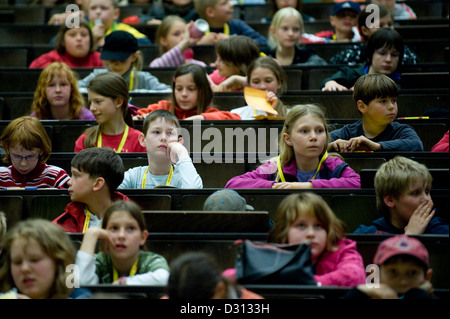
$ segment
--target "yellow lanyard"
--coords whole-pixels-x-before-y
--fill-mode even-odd
[[[89,227],[90,219],[91,212],[87,209],[87,206],[86,209],[86,215],[84,224],[83,228],[82,233],[85,233]]]
[[[170,186],[171,181],[173,174],[173,165],[171,165],[171,166],[166,183],[165,185],[168,186]],[[141,187],[143,189],[145,189],[147,176],[149,168],[150,167],[147,167],[144,173],[144,175]]]
[[[86,215],[84,224],[83,228],[82,233],[85,233],[89,226],[90,219],[90,215],[91,215],[90,211],[86,208]]]
[[[281,166],[281,161],[280,156],[279,154],[277,162],[278,172],[280,177],[280,181],[282,182],[286,182]],[[319,171],[322,164],[326,159],[328,156],[327,150],[322,157],[319,163],[316,171],[314,175],[311,179],[312,180],[313,180]]]
[[[229,35],[230,33],[229,25],[226,22],[223,27],[224,31],[223,33]],[[209,28],[208,30],[205,31],[205,34],[209,34],[210,32]]]
[[[122,137],[121,141],[118,148],[116,152],[119,153],[121,152],[125,143],[126,142],[129,130],[129,126],[127,125],[126,124],[125,130]],[[98,137],[97,146],[98,147],[102,147],[102,133],[100,133]]]
[[[137,271],[137,267],[139,258],[138,258],[133,265],[130,271],[129,276],[130,277],[135,275]],[[119,278],[117,270],[113,267],[113,282],[117,281]]]
[[[134,83],[135,71],[133,70],[130,75],[129,90],[130,91],[132,91],[134,86]]]

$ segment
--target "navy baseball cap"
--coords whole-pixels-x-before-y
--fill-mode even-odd
[[[359,14],[361,11],[360,4],[352,1],[344,1],[346,2],[342,2],[336,3],[334,7],[333,6],[332,14],[330,15],[335,15],[339,12],[343,10],[350,10],[354,11]]]
[[[101,53],[101,59],[104,60],[119,61],[123,61],[127,59],[131,54],[135,53],[138,49],[138,44],[137,39],[130,33],[125,31],[117,30],[119,31],[114,31],[105,37],[105,42],[102,48]]]

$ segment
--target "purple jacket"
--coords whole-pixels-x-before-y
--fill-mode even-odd
[[[314,279],[323,286],[328,286],[353,287],[365,283],[366,275],[364,263],[361,255],[357,250],[357,245],[355,241],[345,238],[337,244],[338,250],[333,252],[325,252],[320,258],[316,265]]]
[[[236,176],[229,180],[225,186],[225,188],[271,188],[276,181],[274,179],[277,172],[277,161],[270,161],[260,166],[255,170],[246,173],[242,175]],[[319,179],[309,180],[313,184],[313,188],[361,188],[360,177],[350,166],[346,166],[342,171],[339,178]],[[319,175],[324,176],[325,170],[334,171],[343,161],[337,157],[328,157],[320,168]],[[286,181],[298,181],[296,174],[297,170],[295,160],[293,160],[284,166],[283,173],[285,175]]]

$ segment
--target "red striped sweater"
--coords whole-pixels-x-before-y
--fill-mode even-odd
[[[69,181],[70,177],[65,170],[59,167],[42,163],[41,163],[36,166],[34,170],[25,175],[19,173],[12,165],[8,167],[0,166],[0,189],[15,187],[26,187],[49,188],[68,188],[67,183]]]

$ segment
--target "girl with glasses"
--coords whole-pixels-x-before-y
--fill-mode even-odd
[[[70,178],[65,170],[56,166],[45,164],[51,153],[51,144],[50,139],[43,125],[38,119],[28,116],[24,116],[11,121],[4,130],[0,138],[0,145],[5,151],[3,162],[13,164],[10,166],[0,166],[0,189],[11,188],[23,188],[27,189],[44,188],[68,188],[67,183]]]

